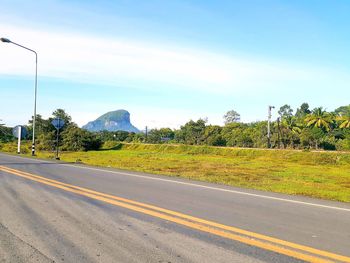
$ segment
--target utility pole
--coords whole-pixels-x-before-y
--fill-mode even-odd
[[[280,127],[280,117],[277,118],[278,132],[278,147],[280,150],[280,132],[281,134]]]
[[[271,134],[270,127],[272,114],[271,113],[272,109],[276,108],[274,106],[270,106],[269,104],[268,109],[268,132],[267,136],[268,138],[267,148],[271,148]]]
[[[148,135],[148,126],[146,126],[145,129],[145,143],[147,143]]]

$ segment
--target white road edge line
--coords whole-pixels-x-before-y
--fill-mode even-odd
[[[118,174],[127,176],[141,178],[150,180],[154,180],[161,181],[190,186],[207,189],[243,195],[256,197],[273,200],[286,202],[305,205],[323,208],[325,208],[343,211],[350,212],[350,208],[345,208],[333,206],[324,205],[308,202],[294,200],[288,199],[269,196],[257,194],[249,193],[241,191],[225,189],[216,187],[212,187],[193,183],[182,182],[173,180],[154,177],[134,174],[125,172],[120,172],[102,169],[82,166],[78,165],[70,164],[64,164],[60,163],[59,165],[62,166],[78,168],[86,169],[90,170],[110,173],[114,174]],[[55,164],[55,162],[46,161],[23,157],[7,155],[16,158],[27,159],[38,162],[52,163]]]

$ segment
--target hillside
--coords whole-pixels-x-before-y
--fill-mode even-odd
[[[116,131],[121,130],[123,131],[139,133],[140,132],[136,127],[131,124],[130,119],[130,114],[128,111],[124,110],[115,110],[117,111],[112,111],[104,114],[95,120],[88,123],[82,127],[82,128],[92,132],[96,132],[105,130],[110,131]]]

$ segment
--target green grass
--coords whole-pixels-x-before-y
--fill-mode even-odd
[[[72,162],[79,160],[83,163],[91,165],[104,166],[187,178],[195,180],[262,190],[334,200],[346,202],[350,202],[350,153],[330,152],[308,152],[288,150],[274,150],[227,148],[201,146],[171,145],[120,144],[119,144],[109,145],[109,149],[99,151],[81,152],[69,152],[61,153],[61,160]],[[41,152],[37,157],[48,158],[53,157],[53,153]]]

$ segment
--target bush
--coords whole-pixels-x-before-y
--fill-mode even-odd
[[[103,142],[99,139],[98,139],[96,135],[92,133],[75,126],[71,126],[66,129],[62,134],[63,141],[62,150],[71,151],[80,151],[97,150],[101,147],[102,143]]]
[[[320,146],[325,150],[336,150],[336,141],[335,137],[325,137],[321,143]]]
[[[17,153],[17,141],[12,141],[14,142],[0,143],[0,151],[4,152],[13,153]],[[21,146],[21,153],[26,154],[31,152],[31,141],[22,141]]]
[[[338,141],[336,144],[336,149],[339,150],[347,151],[350,150],[350,138],[345,138],[347,139],[339,140]]]

